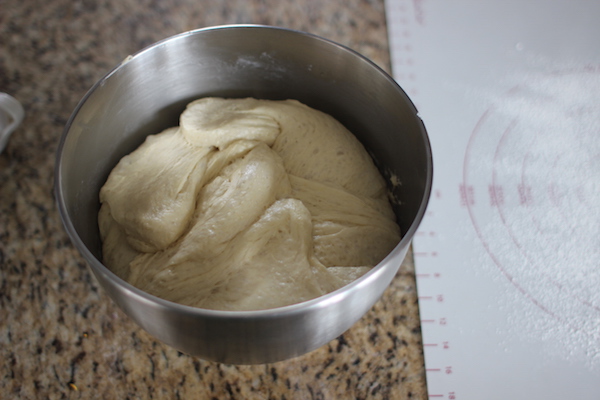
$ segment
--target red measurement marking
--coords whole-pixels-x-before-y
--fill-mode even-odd
[[[528,206],[532,205],[533,201],[531,190],[531,187],[527,185],[521,184],[519,184],[517,188],[518,190],[519,197],[519,201],[522,206]]]
[[[425,25],[425,14],[423,4],[423,0],[413,0],[414,12],[414,18],[417,23],[422,26]]]
[[[474,228],[480,240],[486,251],[501,272],[516,289],[545,312],[557,319],[556,315],[545,307],[522,286],[516,281],[509,271],[500,261],[484,237],[483,231],[474,215],[473,207],[470,204],[466,203],[468,213]],[[477,123],[469,139],[463,162],[463,182],[460,186],[461,189],[469,185],[467,180],[471,154],[473,152],[473,148],[475,137],[479,134],[481,129],[488,117],[494,110],[491,108],[485,112]],[[517,91],[518,87],[514,87],[513,91]],[[463,190],[461,190],[461,197],[463,194]]]
[[[421,323],[434,323],[435,321],[435,319],[423,319],[422,318]]]
[[[439,345],[436,343],[426,343],[422,345],[425,347],[435,347]]]
[[[428,372],[439,372],[442,370],[439,368],[429,368],[425,370]]]
[[[445,396],[441,394],[430,394],[429,397],[432,398],[442,398]]]
[[[488,187],[488,191],[490,199],[490,204],[492,207],[504,205],[504,194],[503,187],[499,185],[489,185]]]
[[[418,299],[423,300],[429,300],[433,299],[433,296],[419,296]]]
[[[471,185],[460,184],[459,187],[460,198],[460,202],[461,206],[471,206],[475,204],[474,191],[473,186]]]

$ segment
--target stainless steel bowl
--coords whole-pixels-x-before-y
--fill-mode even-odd
[[[393,79],[370,61],[346,47],[307,33],[266,26],[240,26],[236,25],[197,30],[181,34],[159,42],[128,58],[93,86],[81,101],[68,121],[57,152],[55,188],[58,207],[66,230],[105,291],[129,316],[154,337],[183,352],[213,361],[236,364],[252,364],[279,361],[300,355],[324,345],[344,332],[375,304],[397,272],[426,209],[432,183],[432,157],[426,131],[411,101]],[[370,152],[384,175],[399,184],[389,186],[398,202],[394,207],[404,238],[385,259],[367,274],[344,288],[310,301],[275,309],[257,311],[229,312],[193,308],[166,301],[139,290],[118,277],[103,265],[97,220],[99,190],[117,161],[141,144],[146,136],[178,123],[178,117],[188,102],[204,96],[245,97],[272,99],[295,99],[332,115],[353,132]]]

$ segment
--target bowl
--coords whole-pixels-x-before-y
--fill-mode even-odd
[[[230,364],[254,364],[276,362],[307,353],[333,340],[354,324],[377,302],[397,272],[409,248],[411,240],[424,214],[430,196],[432,177],[432,157],[426,130],[411,100],[391,77],[369,60],[348,48],[312,34],[275,27],[250,25],[231,25],[195,30],[167,38],[127,58],[94,85],[78,104],[67,123],[58,147],[55,171],[55,194],[61,218],[72,241],[107,294],[131,318],[152,336],[182,352],[205,359]],[[99,190],[118,161],[139,146],[148,135],[178,124],[178,118],[188,102],[206,96],[233,97],[251,97],[276,100],[295,99],[331,115],[346,126],[365,146],[388,182],[394,209],[403,237],[391,253],[369,272],[347,286],[312,300],[279,308],[256,311],[219,311],[190,307],[170,302],[141,291],[120,278],[103,265],[97,217],[99,209]]]

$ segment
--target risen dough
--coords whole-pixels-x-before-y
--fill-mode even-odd
[[[386,195],[386,185],[368,154],[354,136],[332,117],[293,100],[277,101],[238,99],[205,98],[190,103],[180,118],[180,126],[149,137],[139,148],[121,160],[111,173],[100,193],[99,223],[105,264],[121,277],[141,289],[164,299],[196,307],[226,310],[249,310],[279,307],[311,299],[334,290],[359,277],[384,258],[399,241],[400,233]]]

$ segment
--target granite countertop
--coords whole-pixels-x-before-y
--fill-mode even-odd
[[[383,0],[354,0],[342,2],[322,2],[314,0],[276,1],[111,0],[104,2],[81,0],[51,0],[41,4],[19,0],[3,0],[0,15],[0,90],[21,100],[27,115],[0,157],[0,354],[0,398],[45,399],[76,398],[137,399],[155,398],[250,399],[423,399],[427,398],[413,263],[409,256],[380,301],[360,321],[340,337],[313,352],[288,361],[266,365],[236,366],[219,364],[187,356],[159,342],[136,326],[104,293],[63,230],[53,198],[53,171],[56,146],[67,120],[79,100],[94,83],[127,56],[160,39],[194,28],[233,23],[253,23],[275,25],[311,32],[349,46],[368,57],[385,70],[390,70]]]

